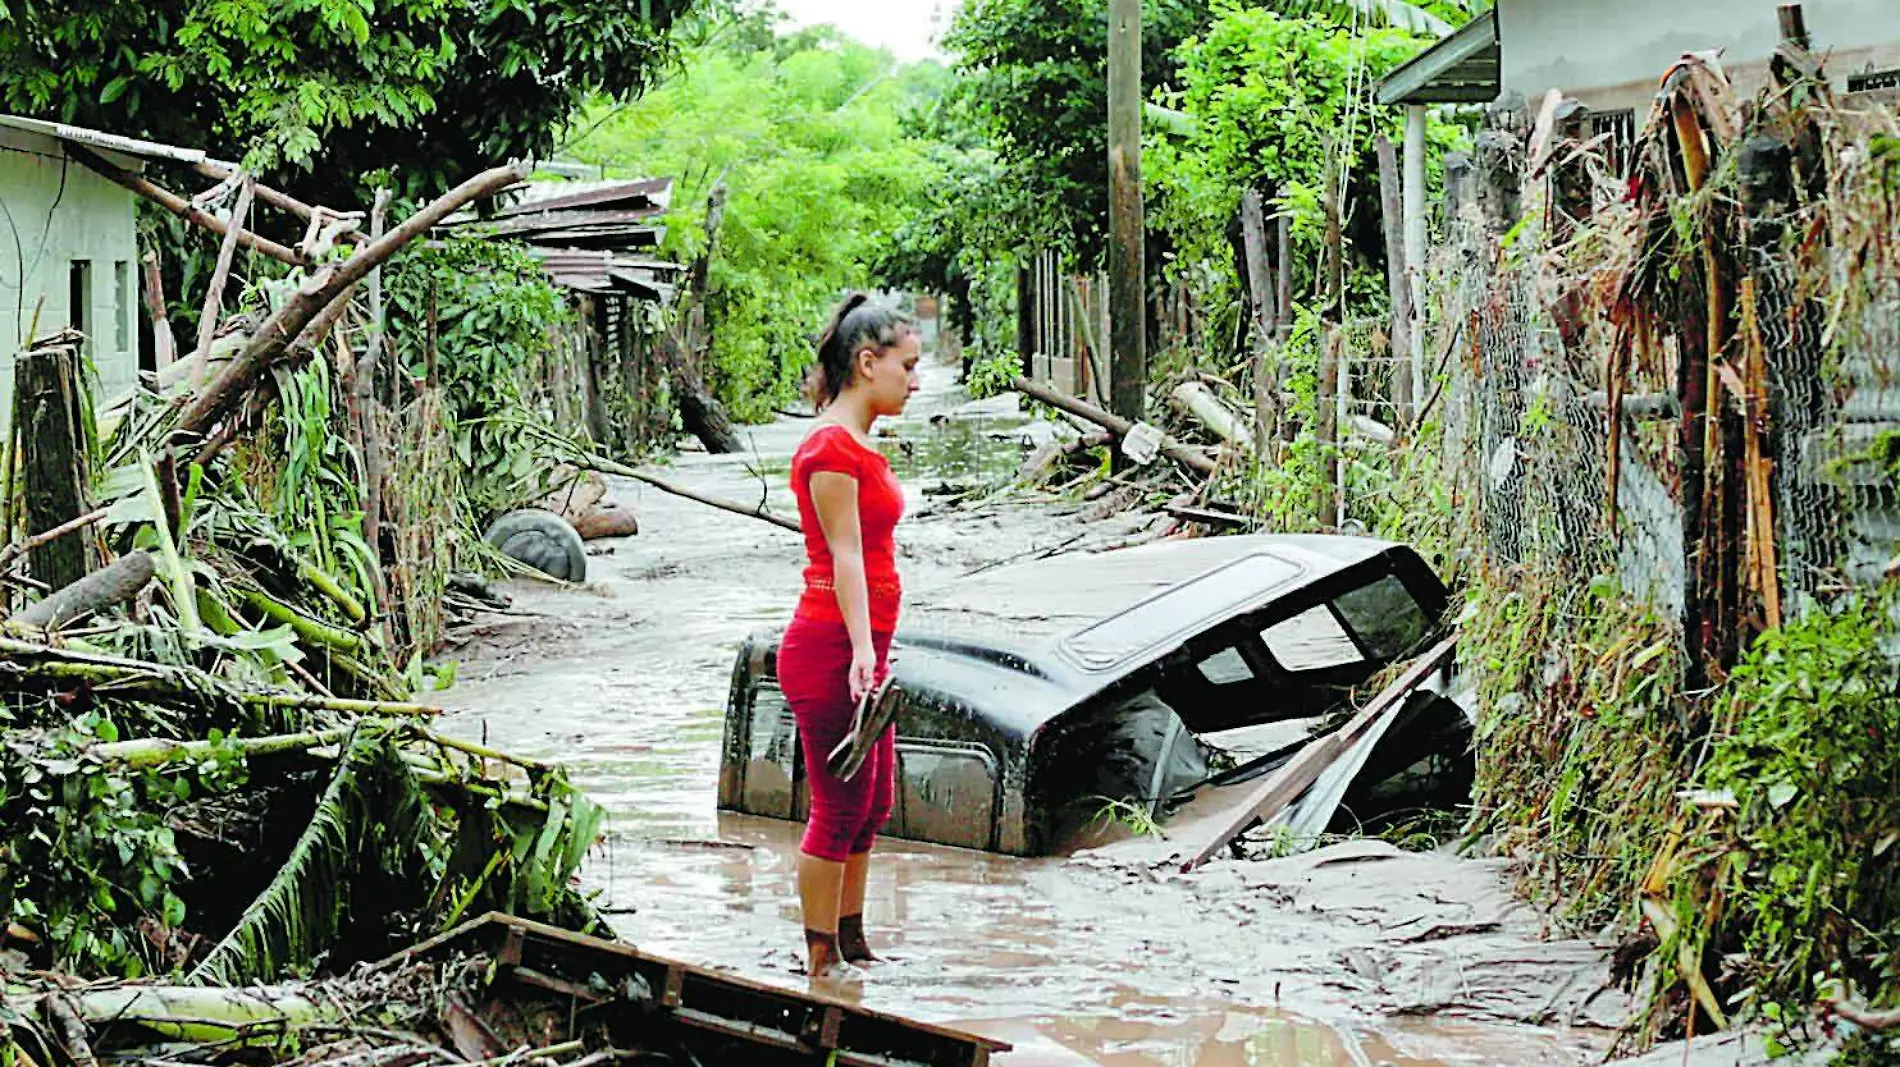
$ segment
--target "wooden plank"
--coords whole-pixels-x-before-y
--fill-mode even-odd
[[[1456,635],[1446,638],[1414,661],[1412,665],[1339,730],[1313,742],[1276,771],[1236,812],[1181,869],[1184,874],[1198,868],[1256,821],[1270,820],[1296,798],[1382,717],[1402,706],[1406,697],[1449,659],[1456,648]]]

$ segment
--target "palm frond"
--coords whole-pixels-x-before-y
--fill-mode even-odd
[[[1401,0],[1280,0],[1272,6],[1281,14],[1292,17],[1323,17],[1346,23],[1362,21],[1440,38],[1450,35],[1457,27],[1423,8]]]
[[[364,728],[353,734],[309,822],[271,883],[246,909],[234,927],[187,977],[192,984],[235,984],[279,976],[288,969],[310,963],[348,921],[353,883],[373,865],[384,873],[398,877],[414,871],[426,840],[435,830],[431,805],[396,744],[382,731]]]

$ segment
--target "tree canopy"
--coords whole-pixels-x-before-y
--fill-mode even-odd
[[[595,94],[625,96],[649,87],[669,56],[668,32],[691,0],[141,0],[0,0],[0,103],[9,111],[205,149],[225,158],[241,158],[275,182],[322,202],[358,203],[362,176],[383,171],[401,195],[420,197],[448,187],[479,166],[552,152],[557,131],[574,109]]]

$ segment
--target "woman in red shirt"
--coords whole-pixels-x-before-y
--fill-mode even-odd
[[[876,832],[891,816],[896,766],[894,730],[886,731],[853,779],[843,781],[827,771],[827,756],[849,732],[858,701],[873,690],[885,671],[902,595],[895,564],[894,528],[903,513],[903,493],[887,461],[871,442],[871,428],[879,417],[900,414],[917,387],[920,341],[909,317],[854,293],[837,309],[819,344],[809,388],[821,418],[794,454],[790,475],[808,551],[804,590],[776,661],[781,688],[796,717],[810,792],[810,814],[801,846],[798,883],[812,978],[822,977],[838,964],[875,961],[863,932],[863,911],[869,856]]]

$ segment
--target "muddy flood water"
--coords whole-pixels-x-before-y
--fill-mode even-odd
[[[1368,841],[1268,863],[1219,860],[1190,876],[1155,862],[1165,845],[1028,860],[883,840],[875,858],[866,914],[874,948],[892,958],[848,991],[873,1007],[967,1027],[1014,1043],[1005,1066],[1089,1064],[1225,1067],[1239,1065],[1585,1064],[1598,1061],[1626,1002],[1604,985],[1604,945],[1545,939],[1539,914],[1513,901],[1501,863],[1405,853]],[[575,782],[610,811],[606,842],[583,873],[623,937],[651,951],[791,986],[802,946],[794,881],[798,827],[715,810],[722,717],[737,645],[750,630],[784,625],[799,590],[802,547],[795,534],[616,479],[611,496],[638,513],[639,536],[590,544],[590,592],[512,584],[516,614],[490,616],[442,657],[459,663],[459,681],[442,696],[450,732],[568,766]],[[911,517],[898,530],[907,589],[916,597],[975,568],[1044,553],[1106,548],[1139,536],[1155,520],[1070,501],[1024,499],[956,508],[945,491],[1014,472],[1028,445],[1050,433],[1003,401],[966,404],[950,368],[927,365],[923,393],[884,443],[910,494]],[[809,421],[789,419],[751,430],[753,456],[681,455],[666,476],[703,491],[792,510],[783,471]]]

